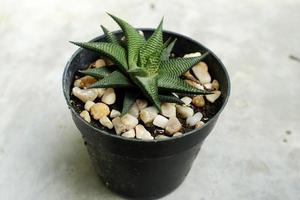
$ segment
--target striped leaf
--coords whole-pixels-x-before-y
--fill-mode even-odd
[[[163,74],[161,75],[168,74],[172,74],[172,76],[179,76],[181,75],[203,59],[210,53],[208,52],[207,52],[202,55],[197,57],[185,58],[177,58],[161,61],[160,66],[159,74]]]
[[[145,40],[143,36],[138,33],[138,31],[129,24],[123,20],[113,15],[109,14],[113,19],[115,21],[116,21],[123,31],[125,35],[127,42],[128,63],[129,69],[133,68],[136,66],[138,59],[138,52],[145,42]]]
[[[96,68],[91,68],[84,70],[79,70],[79,72],[83,74],[92,76],[99,79],[100,78],[102,78],[108,75],[115,70],[116,70],[116,67],[114,66],[104,66],[106,67]]]
[[[126,52],[124,48],[118,45],[112,43],[98,42],[88,42],[84,43],[76,42],[70,42],[72,43],[83,48],[91,50],[99,53],[102,55],[104,55],[111,59],[113,62],[117,63],[121,71],[125,72],[128,68],[126,56]]]
[[[120,72],[119,71],[115,71],[113,72],[107,76],[91,85],[89,88],[111,88],[109,87],[116,88],[129,88],[134,87],[134,86],[130,80],[124,75]]]
[[[105,35],[107,42],[119,45],[119,43],[116,37],[106,28],[102,25],[101,26],[101,27]]]
[[[178,39],[174,39],[173,41],[166,46],[163,50],[161,54],[161,60],[164,61],[168,60],[172,51],[173,48],[177,40]]]

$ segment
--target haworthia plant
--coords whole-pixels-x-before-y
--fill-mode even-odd
[[[188,58],[176,58],[170,59],[170,54],[175,44],[176,40],[171,41],[170,37],[165,43],[163,40],[163,19],[157,28],[151,36],[147,40],[132,26],[123,20],[113,15],[109,14],[112,18],[119,25],[123,32],[126,39],[126,46],[122,45],[115,35],[102,26],[101,27],[106,37],[107,42],[71,42],[74,44],[86,49],[97,52],[111,59],[115,64],[115,66],[106,66],[101,68],[89,69],[81,71],[81,73],[95,77],[99,80],[90,86],[90,88],[133,88],[124,93],[123,114],[127,112],[137,97],[139,93],[143,94],[149,100],[160,110],[160,105],[163,101],[180,103],[180,100],[171,94],[173,92],[180,93],[207,94],[207,91],[196,88],[186,83],[181,77],[182,75],[206,56],[208,51],[201,56]]]

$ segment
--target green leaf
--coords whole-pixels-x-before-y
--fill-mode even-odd
[[[181,75],[203,59],[210,53],[208,52],[207,52],[202,55],[197,57],[185,58],[178,58],[166,60],[161,62],[160,65],[159,74],[163,75],[166,74],[170,74],[173,76],[179,76]]]
[[[107,28],[105,28],[102,24],[101,27],[103,31],[108,42],[111,43],[119,45],[119,43],[116,37],[115,38],[115,34],[114,36]]]
[[[162,19],[158,27],[151,36],[146,42],[141,49],[139,55],[139,61],[141,66],[147,69],[148,73],[153,75],[153,74],[157,73],[157,72],[159,68],[160,56],[163,48],[163,44],[162,29],[163,20]]]
[[[115,21],[116,21],[123,31],[125,35],[127,41],[127,45],[128,61],[129,69],[136,67],[136,66],[138,59],[138,52],[145,42],[145,40],[143,36],[139,34],[137,30],[129,24],[123,20],[115,16],[108,13],[113,19]]]
[[[119,71],[115,71],[113,72],[107,76],[106,76],[102,79],[91,85],[89,88],[111,88],[109,87],[116,88],[127,88],[134,87],[134,86],[130,80],[124,75],[120,72]]]
[[[164,42],[163,47],[163,48],[167,48],[167,47],[170,43],[172,38],[170,37]]]
[[[134,78],[134,82],[137,84],[144,94],[154,105],[155,106],[160,110],[160,102],[158,96],[157,78],[157,76],[151,76],[145,77],[135,76]]]
[[[169,91],[183,93],[203,94],[204,94],[208,93],[204,90],[199,89],[195,87],[191,86],[183,80],[181,78],[177,77],[167,76],[159,77],[158,82],[158,86],[160,91]]]
[[[163,102],[176,103],[181,105],[185,103],[183,102],[178,98],[172,95],[159,95],[159,98],[161,102]]]
[[[83,48],[91,50],[97,52],[106,56],[110,58],[113,62],[117,63],[119,68],[124,72],[128,69],[128,67],[126,59],[126,52],[124,48],[118,45],[112,43],[98,42],[87,42],[83,43],[77,42],[70,42],[72,43]]]
[[[138,96],[140,93],[135,91],[129,90],[125,92],[124,98],[122,111],[122,115],[127,114],[130,109],[136,100]]]
[[[161,54],[161,60],[164,61],[168,60],[172,51],[173,48],[177,40],[178,39],[174,39],[170,44],[168,44],[166,48],[164,48]]]
[[[91,68],[84,70],[79,70],[79,72],[83,74],[92,76],[99,79],[100,78],[102,78],[109,75],[110,73],[116,69],[115,66],[103,66],[105,67],[97,68]]]

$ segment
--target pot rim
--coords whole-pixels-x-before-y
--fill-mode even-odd
[[[205,46],[203,45],[199,42],[189,37],[172,31],[164,30],[163,33],[165,33],[173,35],[177,37],[178,38],[180,37],[186,40],[188,40],[196,44],[205,48],[219,63],[224,72],[225,76],[227,80],[227,94],[221,107],[216,114],[205,123],[202,127],[198,129],[194,129],[190,131],[185,133],[181,136],[177,137],[169,137],[168,139],[156,140],[157,139],[151,140],[141,140],[134,138],[130,138],[122,137],[121,135],[113,134],[110,133],[104,130],[99,129],[95,127],[86,121],[81,117],[79,113],[77,113],[70,103],[69,98],[70,95],[66,93],[66,84],[65,82],[67,73],[69,70],[71,62],[76,56],[79,52],[83,50],[83,48],[80,48],[76,50],[68,61],[66,65],[63,73],[62,82],[64,96],[67,103],[68,107],[75,115],[78,118],[84,123],[88,126],[90,127],[97,132],[99,132],[107,136],[117,139],[123,140],[128,142],[147,143],[161,143],[169,141],[175,141],[189,136],[193,134],[195,134],[202,129],[207,126],[211,123],[218,117],[225,107],[228,101],[230,95],[231,85],[229,76],[227,71],[224,65],[218,57],[209,49]],[[137,30],[146,31],[152,31],[152,32],[156,29],[152,28],[137,28]],[[90,41],[94,41],[104,37],[104,35],[99,35]],[[123,31],[121,30],[117,30],[112,32],[113,34],[120,33]]]

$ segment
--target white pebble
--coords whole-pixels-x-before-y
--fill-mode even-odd
[[[182,132],[178,132],[174,133],[173,137],[178,137],[183,135]]]
[[[153,122],[153,126],[154,125],[156,126],[164,129],[166,126],[168,122],[168,119],[161,115],[157,115]]]
[[[205,83],[204,86],[204,88],[208,90],[212,90],[212,83]]]
[[[201,90],[204,90],[204,87],[200,84],[194,81],[190,80],[185,80],[185,82],[192,86],[197,88]]]
[[[192,70],[194,73],[196,77],[202,84],[209,83],[211,82],[211,77],[208,71],[208,69],[207,65],[203,62],[200,62],[192,68]]]
[[[161,140],[168,139],[170,137],[163,135],[158,135],[154,138],[157,140]]]
[[[212,90],[213,94],[205,95],[206,99],[210,102],[213,103],[220,97],[221,93],[221,91],[213,91]]]
[[[150,133],[150,132],[146,130],[144,126],[139,124],[139,126],[138,124],[135,128],[136,132],[136,138],[143,140],[152,140],[154,139]]]
[[[115,103],[116,99],[116,95],[114,89],[112,88],[107,88],[104,93],[101,99],[101,101],[107,104],[107,105],[111,105]]]
[[[72,94],[82,101],[82,102],[93,101],[97,98],[97,91],[96,93],[94,89],[81,89],[77,87],[74,87],[72,90]]]
[[[126,130],[129,130],[134,128],[138,123],[138,119],[133,116],[129,114],[125,114],[125,115],[121,117],[121,122],[126,126]]]
[[[110,129],[114,128],[113,127],[113,125],[109,118],[107,116],[103,116],[105,117],[100,118],[99,122],[104,126]]]
[[[195,57],[201,56],[201,53],[199,52],[196,52],[192,53],[186,54],[182,57],[186,58]]]
[[[195,126],[197,122],[199,122],[202,118],[203,116],[201,112],[198,112],[196,113],[192,116],[187,118],[186,121],[187,125],[191,126]]]
[[[110,114],[110,118],[113,118],[121,116],[121,113],[118,111],[114,109],[112,109]]]
[[[176,105],[177,110],[177,114],[178,113],[180,117],[185,119],[189,117],[193,116],[194,112],[195,111],[191,108],[186,106]]]
[[[189,97],[185,97],[181,98],[181,102],[182,100],[183,102],[186,106],[189,106],[192,101],[193,100]]]
[[[172,135],[177,132],[181,130],[182,126],[179,120],[175,117],[171,117],[168,122],[165,129],[166,130],[166,134],[171,135]]]
[[[133,129],[129,130],[123,133],[122,136],[128,138],[135,138],[135,131],[136,130]]]
[[[93,101],[89,101],[89,99],[85,104],[84,106],[85,110],[90,111],[91,107],[95,104]]]
[[[80,115],[83,119],[89,123],[91,122],[91,118],[88,111],[85,110],[81,112]]]
[[[113,119],[112,122],[113,125],[115,130],[116,134],[119,135],[124,132],[126,131],[126,127],[122,122],[120,117],[117,117]]]
[[[140,119],[146,124],[152,123],[156,116],[157,116],[158,112],[157,108],[153,106],[149,107],[148,107],[144,109],[140,112]]]
[[[164,116],[169,118],[172,117],[176,117],[176,108],[174,103],[162,103],[161,106],[161,111],[163,116],[164,114]]]

